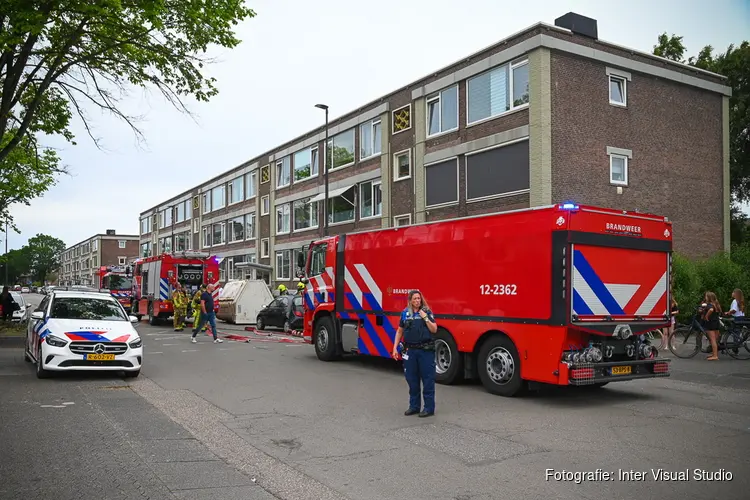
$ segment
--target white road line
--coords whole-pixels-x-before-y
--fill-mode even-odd
[[[163,352],[161,351],[145,351],[149,354],[163,354]]]
[[[175,346],[180,344],[161,344],[164,346]]]
[[[183,353],[190,352],[197,352],[197,350],[193,349],[191,350],[182,350]]]

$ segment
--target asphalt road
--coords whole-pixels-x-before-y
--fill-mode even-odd
[[[698,359],[673,361],[673,378],[612,384],[599,392],[552,388],[530,397],[509,399],[489,395],[479,385],[437,386],[437,415],[429,420],[402,416],[407,404],[407,387],[397,364],[386,360],[356,359],[327,363],[317,360],[311,345],[263,338],[217,345],[201,334],[199,344],[189,343],[189,330],[181,333],[143,323],[138,328],[145,340],[146,360],[141,377],[133,381],[105,376],[66,376],[39,382],[18,351],[0,350],[0,446],[7,446],[0,467],[0,498],[38,498],[51,491],[50,480],[62,491],[59,498],[138,498],[136,491],[148,498],[261,498],[266,494],[285,499],[384,499],[388,498],[477,500],[515,498],[599,499],[603,498],[744,499],[750,484],[750,363],[727,358],[711,363]],[[576,473],[602,471],[614,474],[610,480],[555,480],[546,469]],[[654,481],[651,470],[689,471],[690,481]],[[696,481],[693,470],[724,471],[724,481]],[[129,470],[136,483],[106,475],[119,470]],[[620,478],[619,471],[646,472],[643,478]],[[93,473],[101,482],[78,480]],[[237,330],[225,325],[219,331]]]

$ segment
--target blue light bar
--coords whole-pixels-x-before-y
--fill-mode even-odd
[[[580,209],[578,205],[571,202],[566,202],[559,205],[559,208],[565,210],[575,210]]]

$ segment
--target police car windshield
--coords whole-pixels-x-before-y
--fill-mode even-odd
[[[59,319],[93,320],[96,321],[128,321],[128,320],[118,303],[112,300],[108,299],[81,297],[58,297],[53,301],[50,318]]]

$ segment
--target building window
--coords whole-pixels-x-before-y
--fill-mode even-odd
[[[118,240],[118,244],[120,249],[122,249],[126,248],[126,243],[128,243],[124,240]]]
[[[295,153],[293,162],[294,166],[294,183],[315,177],[318,175],[318,147],[311,147]]]
[[[442,91],[427,99],[427,137],[458,129],[458,85],[442,90]]]
[[[610,104],[625,107],[627,104],[627,80],[623,77],[610,74],[608,78],[609,80],[609,100]]]
[[[291,250],[276,251],[276,280],[289,280],[291,276]]]
[[[360,184],[360,219],[379,216],[382,214],[382,194],[380,181],[371,181]]]
[[[318,227],[318,203],[309,201],[311,198],[304,199],[295,201],[293,205],[294,213],[294,231],[299,231]]]
[[[428,165],[425,165],[425,207],[432,207],[457,203],[459,198],[458,187],[458,158],[451,158],[451,159]]]
[[[276,206],[276,234],[288,234],[290,231],[290,204],[288,203]]]
[[[632,151],[618,148],[608,147],[607,152],[609,159],[610,183],[619,186],[628,186],[628,174],[629,160],[632,159]]]
[[[261,174],[261,179],[260,183],[262,184],[266,183],[270,181],[270,165],[266,165],[262,167],[261,166],[260,176]]]
[[[202,247],[205,248],[210,248],[211,246],[211,227],[212,226],[208,225],[207,226],[203,226],[202,231]]]
[[[281,160],[276,162],[276,188],[280,188],[289,186],[291,182],[291,175],[290,171],[291,167],[291,156],[286,156]]]
[[[199,221],[197,218],[193,220],[193,232],[195,233],[199,233]]]
[[[410,178],[411,174],[411,157],[410,150],[406,150],[394,154],[394,181],[396,181]]]
[[[471,124],[499,116],[508,111],[527,105],[529,101],[529,90],[528,61],[527,60],[514,64],[507,64],[499,66],[479,75],[469,79],[467,83],[467,123]]]
[[[122,256],[118,256],[118,265],[122,266],[126,265],[127,257]]]
[[[527,138],[523,140],[472,153],[466,155],[466,201],[476,201],[503,196],[513,195],[529,191],[529,142]]]
[[[141,234],[146,234],[151,232],[151,221],[150,217],[146,217],[146,218],[141,219]]]
[[[212,229],[212,246],[220,245],[226,243],[225,223],[217,223],[213,224]]]
[[[397,109],[392,112],[392,134],[396,134],[407,130],[411,128],[411,123],[410,119],[411,115],[411,103],[401,108]]]
[[[168,207],[170,208],[165,209],[163,213],[164,213],[164,217],[165,227],[168,227],[173,225],[173,207]]]
[[[190,250],[190,231],[181,233],[175,236],[175,247],[176,251],[183,251]]]
[[[254,170],[246,175],[246,199],[251,199],[257,195],[257,181],[258,171]]]
[[[338,196],[332,197],[328,200],[328,218],[329,224],[351,222],[355,221],[355,187],[353,186]]]
[[[337,135],[329,139],[326,157],[326,167],[331,170],[348,166],[354,163],[355,157],[355,129],[352,128]],[[333,159],[333,165],[331,165],[331,156]]]
[[[245,215],[245,236],[247,240],[251,240],[256,238],[256,230],[255,213],[250,213]]]
[[[261,199],[261,214],[262,216],[269,215],[270,209],[270,199],[269,195],[264,195]]]
[[[382,146],[382,131],[381,120],[377,119],[360,125],[360,160],[372,157],[381,154]]]
[[[224,185],[213,188],[212,193],[212,209],[215,210],[220,209],[226,206],[226,186]]]
[[[192,208],[193,208],[192,212],[195,214],[199,214],[200,210],[200,197],[196,195],[193,199],[193,204]]]
[[[411,214],[403,214],[405,215],[394,216],[394,225],[395,227],[406,226],[411,224]]]
[[[150,244],[151,243],[148,242],[141,244],[141,257],[146,257],[150,256]]]
[[[229,220],[228,224],[229,228],[229,243],[241,241],[245,240],[245,223],[244,216],[240,216]]]
[[[244,183],[244,177],[238,177],[230,182],[228,186],[229,190],[228,197],[229,195],[229,204],[238,203],[245,200]]]
[[[175,222],[178,223],[183,222],[185,219],[186,221],[185,216],[186,202],[180,202],[175,208]]]
[[[269,238],[265,238],[261,240],[261,258],[268,258],[269,256],[270,244],[270,240]]]
[[[202,196],[203,214],[207,214],[207,213],[211,212],[211,193],[207,191],[207,192],[202,193]]]

